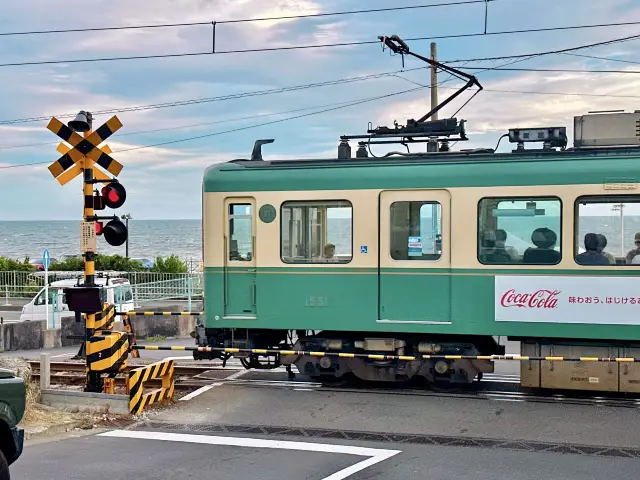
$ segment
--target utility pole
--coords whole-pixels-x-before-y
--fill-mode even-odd
[[[431,103],[431,108],[432,110],[436,108],[438,104],[437,77],[437,69],[435,65],[430,65],[430,81]],[[437,138],[431,137],[427,143],[427,152],[437,152],[438,146]],[[437,61],[436,43],[432,42],[430,46],[430,56],[431,60]],[[436,112],[431,116],[430,121],[434,121],[438,120],[438,112]]]
[[[128,222],[132,218],[131,214],[127,213],[127,214],[121,216],[122,219],[125,219],[127,232],[129,231],[129,227]],[[127,237],[125,247],[125,255],[128,260],[129,256],[129,237],[127,234]]]
[[[431,102],[431,109],[435,109],[438,104],[437,75],[437,69],[435,65],[430,65],[430,80]],[[432,42],[430,45],[430,56],[431,60],[437,61],[436,43]],[[438,112],[435,112],[432,116],[432,120],[438,120]]]

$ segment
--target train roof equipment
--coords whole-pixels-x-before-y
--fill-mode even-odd
[[[393,127],[381,126],[373,127],[370,121],[366,134],[340,136],[337,158],[263,161],[261,149],[262,145],[275,142],[273,138],[256,140],[250,159],[238,159],[230,162],[250,167],[301,164],[308,165],[342,163],[355,160],[360,164],[364,158],[371,157],[379,160],[393,158],[415,158],[421,161],[460,161],[460,156],[477,161],[495,161],[497,156],[501,157],[526,154],[532,161],[551,154],[570,156],[613,155],[636,155],[640,146],[640,110],[627,113],[621,110],[591,111],[587,114],[574,117],[574,139],[572,147],[568,147],[567,126],[531,126],[526,128],[514,127],[501,136],[495,148],[482,148],[450,150],[449,143],[469,140],[465,128],[466,120],[453,117],[436,120],[429,120],[432,116],[472,86],[478,88],[456,113],[469,103],[483,88],[475,76],[413,52],[409,48],[405,42],[396,35],[378,37],[384,48],[389,48],[393,53],[401,55],[404,67],[404,55],[411,55],[466,82],[463,86],[418,119],[407,119],[406,124],[401,126],[396,120]],[[407,152],[391,151],[381,156],[375,156],[371,150],[371,144],[400,144],[407,148]],[[507,153],[495,153],[504,137],[511,143],[516,144],[516,148]],[[427,151],[409,152],[409,144],[427,143]],[[358,147],[353,158],[348,140],[358,140]],[[541,148],[524,148],[528,143],[541,143]]]

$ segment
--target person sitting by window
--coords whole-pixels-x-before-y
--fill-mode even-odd
[[[610,264],[616,264],[616,261],[615,256],[608,252],[604,252],[604,249],[607,245],[607,239],[605,235],[601,234],[597,234],[598,240],[598,252],[606,258]]]
[[[554,249],[557,241],[557,233],[546,227],[536,229],[532,234],[531,239],[536,248],[529,247],[524,253],[523,258],[523,263],[528,264],[556,264],[560,262],[561,254]]]
[[[333,259],[335,254],[335,245],[331,243],[327,243],[324,247],[323,254],[323,258],[326,259]]]
[[[635,234],[634,242],[635,244],[635,248],[629,251],[626,256],[626,263],[629,264],[633,264],[634,257],[635,257],[640,254],[640,232],[639,232]]]
[[[496,249],[500,249],[503,250],[514,260],[518,258],[518,253],[516,249],[512,246],[507,246],[506,244],[507,236],[507,232],[501,228],[496,231]]]
[[[576,256],[576,263],[583,265],[609,265],[609,260],[598,251],[599,243],[598,236],[593,233],[588,233],[585,235],[584,242],[585,252],[582,253]]]
[[[496,248],[496,234],[492,231],[486,231],[483,236],[481,246],[481,252],[479,256],[480,261],[485,264],[499,264],[512,263],[513,260],[504,248]]]

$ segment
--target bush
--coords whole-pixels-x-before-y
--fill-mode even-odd
[[[5,257],[0,256],[0,271],[25,271],[29,272],[31,271],[35,271],[35,266],[31,264],[29,258],[25,258],[22,262]]]
[[[80,258],[69,258],[62,261],[57,261],[50,264],[49,271],[82,271],[84,268],[84,260],[81,256]]]
[[[151,269],[152,272],[163,273],[188,273],[188,267],[186,263],[181,260],[175,255],[170,255],[164,259],[158,256],[154,265]]]
[[[95,258],[95,270],[99,271],[103,270],[124,271],[128,272],[145,270],[141,262],[125,258],[120,255],[102,255],[98,254]],[[50,271],[84,271],[84,259],[80,257],[78,258],[69,258],[63,261],[51,263]]]

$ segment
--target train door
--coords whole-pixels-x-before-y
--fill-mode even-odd
[[[447,323],[451,322],[450,231],[450,193],[446,190],[406,190],[402,191],[383,191],[379,197],[379,312],[378,323]]]
[[[254,317],[256,313],[256,280],[255,231],[255,200],[251,198],[235,198],[225,200],[225,228],[224,247],[225,251],[224,274],[224,292],[225,316],[246,317]]]

